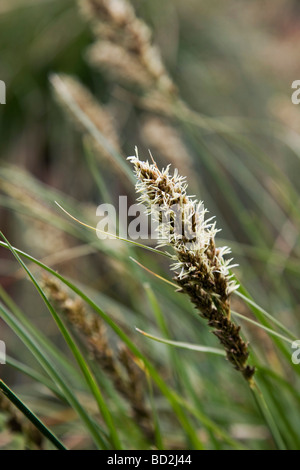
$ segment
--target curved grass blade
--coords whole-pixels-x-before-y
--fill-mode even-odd
[[[13,358],[6,356],[6,363],[15,369],[22,373],[31,378],[35,381],[43,385],[53,392],[60,400],[65,401],[65,397],[60,391],[53,383],[53,382],[43,375],[39,373],[30,367]]]
[[[58,372],[56,366],[47,355],[44,351],[41,350],[41,344],[35,340],[22,324],[0,303],[0,311],[3,319],[27,347],[59,388],[67,401],[73,409],[74,409],[85,424],[91,435],[95,443],[100,449],[107,448],[107,444],[99,433],[95,425],[87,413],[78,401],[74,393],[67,384],[65,378],[62,378]]]
[[[292,339],[296,340],[297,338],[294,334],[287,329],[280,321],[275,318],[270,314],[251,299],[250,296],[244,287],[240,284],[240,286],[239,290],[235,291],[234,294],[238,296],[251,306],[253,308],[251,308],[254,313],[260,312],[262,315],[270,320],[289,336]]]
[[[41,344],[46,351],[51,354],[51,356],[57,360],[60,365],[62,365],[65,370],[69,372],[72,377],[81,378],[81,376],[79,372],[69,360],[70,359],[66,358],[62,351],[58,351],[54,344],[33,325],[26,317],[13,300],[0,285],[0,296],[8,308],[31,335],[37,339]]]
[[[269,328],[239,313],[231,310],[231,314],[236,317],[240,318],[247,322],[252,324],[262,329],[267,332],[271,335],[275,336],[289,343],[289,344],[293,344],[293,340],[292,340]]]
[[[101,413],[107,425],[110,432],[110,435],[113,446],[117,449],[121,449],[121,444],[110,413],[103,398],[100,390],[86,362],[70,334],[61,319],[52,306],[35,278],[5,237],[1,231],[0,234],[7,244],[10,250],[17,260],[27,273],[46,305],[53,317],[64,338],[76,360],[95,399],[98,405],[100,413]]]
[[[130,255],[129,259],[130,259],[139,266],[146,271],[158,279],[176,288],[177,290],[178,286],[178,285],[171,281],[155,273],[148,268],[132,257]]]
[[[157,342],[173,346],[184,349],[192,350],[194,351],[208,353],[222,356],[226,356],[225,351],[217,348],[209,347],[182,342],[170,340],[155,336],[148,333],[138,328],[134,328],[144,336],[153,340]]]
[[[79,220],[72,215],[68,212],[56,201],[55,200],[55,204],[65,213],[72,219],[81,225],[93,230],[98,233],[98,231],[111,237],[128,243],[147,250],[167,257],[170,258],[171,256],[168,252],[162,251],[146,245],[138,243],[133,240],[127,239],[108,232],[103,231],[84,223]]]

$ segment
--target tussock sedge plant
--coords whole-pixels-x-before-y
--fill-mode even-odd
[[[229,255],[231,251],[229,247],[216,248],[215,237],[218,231],[213,217],[206,219],[207,212],[202,203],[187,194],[187,184],[184,177],[180,176],[176,168],[172,175],[169,164],[165,170],[160,171],[155,162],[151,163],[138,160],[138,156],[132,156],[128,158],[133,165],[137,180],[136,190],[140,195],[139,202],[148,206],[150,214],[158,220],[158,229],[161,239],[159,246],[171,246],[175,252],[172,268],[175,272],[175,280],[179,286],[178,291],[188,295],[202,317],[206,319],[226,351],[227,359],[251,384],[255,369],[247,364],[249,354],[248,346],[240,336],[240,327],[235,325],[230,317],[230,296],[239,287],[229,270],[236,265],[231,264],[232,259],[225,259],[225,255]]]
[[[130,0],[84,0],[46,3],[50,28],[43,28],[35,46],[36,15],[31,13],[37,8],[44,24],[45,12],[37,1],[22,12],[4,0],[9,11],[1,25],[6,36],[3,59],[8,77],[20,68],[15,39],[16,23],[28,30],[23,42],[30,53],[30,63],[23,62],[14,91],[15,109],[27,113],[13,121],[11,110],[3,121],[4,136],[14,136],[3,154],[31,156],[26,163],[26,172],[16,166],[4,165],[0,168],[0,207],[18,216],[1,234],[0,247],[9,251],[21,267],[17,272],[5,254],[1,269],[7,290],[0,285],[0,317],[23,344],[12,350],[8,342],[7,366],[0,380],[0,449],[11,436],[10,448],[22,439],[26,448],[37,448],[158,449],[233,449],[258,448],[299,449],[299,392],[300,374],[297,325],[299,262],[299,211],[293,157],[299,154],[299,146],[290,129],[296,118],[289,97],[278,104],[273,98],[283,92],[271,78],[266,84],[259,57],[281,64],[276,33],[263,47],[260,34],[244,18],[253,16],[253,5],[236,13],[244,29],[228,28],[228,5],[217,18],[215,6],[182,8],[180,2],[166,2],[161,11],[153,1],[139,4],[139,18]],[[65,207],[64,212],[85,227],[100,232],[95,226],[96,202],[112,202],[125,186],[131,196],[134,182],[141,202],[158,224],[158,248],[112,234],[113,238],[130,243],[111,243],[68,221],[53,203],[57,200]],[[45,70],[63,70],[71,74],[57,73],[49,78],[57,101],[85,138],[83,149],[61,131],[61,120],[36,111],[48,101],[45,86]],[[232,275],[233,263],[228,246],[218,246],[218,227],[202,203],[188,193],[187,181],[179,174],[185,174],[192,190],[201,184],[201,196],[216,215],[231,242],[219,241],[232,246],[242,268],[240,287]],[[153,149],[162,167],[169,163],[181,171],[160,170],[154,160],[141,161],[137,155],[129,158],[136,174],[122,156],[139,136],[138,146]],[[241,33],[261,46],[250,56],[254,82],[248,75],[247,43],[239,40]],[[45,305],[44,317],[38,297],[23,295],[22,278],[27,275]],[[288,14],[272,4],[272,26]],[[47,141],[40,131],[39,117],[47,116]],[[238,118],[216,117],[219,109],[237,112]],[[164,260],[171,263],[175,280],[166,279]],[[206,328],[198,328],[204,318],[216,338],[208,338]],[[21,79],[24,73],[28,98],[25,108]],[[249,104],[244,92],[245,84],[253,86]],[[159,34],[154,36],[142,16],[148,18]],[[280,122],[268,122],[267,106]],[[21,240],[23,252],[10,244],[6,235],[17,243]],[[59,36],[59,56],[55,36],[61,24],[64,30]],[[87,20],[93,31],[93,42],[83,20]],[[191,316],[191,302],[201,318]],[[13,379],[17,394],[5,384]],[[174,17],[180,28],[168,29]],[[226,70],[225,79],[218,74],[221,65]],[[47,166],[41,157],[47,147]],[[33,355],[29,361],[20,346]],[[267,99],[261,99],[263,89],[269,91]],[[175,84],[171,73],[180,70]],[[154,44],[164,44],[163,55]],[[37,80],[31,81],[33,63]],[[218,337],[221,347],[211,347]],[[217,194],[208,187],[212,180]],[[36,143],[27,152],[26,143]],[[43,183],[29,172],[42,176]],[[82,262],[82,255],[94,254]],[[254,302],[244,285],[254,294]],[[19,122],[26,123],[21,133]],[[9,294],[12,280],[13,298]]]

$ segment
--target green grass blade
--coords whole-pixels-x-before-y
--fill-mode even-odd
[[[107,425],[110,432],[111,439],[113,446],[117,449],[121,449],[121,444],[110,413],[103,398],[99,388],[86,362],[70,334],[61,319],[52,306],[35,278],[21,259],[18,254],[13,248],[3,234],[0,231],[0,234],[19,263],[25,270],[41,296],[53,317],[64,338],[76,360],[95,399],[98,405],[100,413],[101,413]]]
[[[49,381],[48,378],[34,370],[34,369],[28,366],[13,358],[6,356],[6,363],[15,369],[22,373],[31,378],[35,381],[45,386],[57,396],[60,400],[65,401],[65,397],[50,379]]]
[[[62,351],[58,351],[54,344],[39,330],[30,322],[19,308],[3,288],[4,287],[0,286],[0,296],[9,309],[19,321],[42,346],[63,368],[72,378],[81,379],[81,376],[79,372],[64,354]]]
[[[275,336],[290,344],[293,344],[293,340],[292,340],[281,334],[247,317],[237,312],[231,310],[231,314],[236,317],[239,318],[243,319],[244,321],[252,324],[262,329],[267,332],[271,335]]]
[[[170,340],[158,337],[145,332],[142,330],[138,328],[135,329],[144,336],[158,342],[176,347],[195,351],[200,352],[208,353],[222,356],[226,356],[225,351],[221,349],[210,347],[193,344],[189,343]]]
[[[235,291],[235,295],[239,296],[242,299],[248,304],[250,305],[253,312],[255,313],[260,312],[262,315],[270,320],[289,336],[292,339],[297,339],[297,337],[284,326],[280,321],[275,318],[250,298],[250,296],[244,287],[240,284],[240,287],[238,291]]]
[[[254,387],[250,387],[250,388],[257,406],[260,411],[263,418],[266,422],[271,432],[278,449],[281,450],[286,450],[286,446],[282,438],[275,421],[260,390],[258,389],[257,385],[252,386]]]
[[[100,449],[107,448],[107,445],[99,433],[95,425],[87,413],[78,401],[74,393],[67,384],[65,378],[60,376],[57,370],[56,366],[42,349],[40,343],[36,341],[18,320],[0,303],[0,307],[1,317],[22,341],[27,347],[59,388],[67,401],[77,413],[85,424],[95,442]]]

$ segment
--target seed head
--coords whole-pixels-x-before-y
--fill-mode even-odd
[[[214,329],[214,333],[219,339],[226,351],[228,360],[234,365],[236,369],[241,371],[247,380],[251,379],[254,369],[246,365],[249,353],[247,345],[239,335],[239,328],[230,319],[230,296],[238,287],[230,271],[236,265],[232,264],[232,259],[224,258],[232,251],[226,246],[217,249],[215,242],[215,237],[218,231],[214,217],[207,218],[207,211],[202,202],[187,194],[187,184],[185,178],[179,175],[177,170],[170,172],[170,164],[160,172],[155,162],[140,161],[137,154],[128,158],[134,166],[134,170],[137,178],[136,190],[140,195],[138,199],[140,203],[145,204],[148,212],[157,220],[160,239],[159,246],[171,246],[174,250],[172,269],[175,271],[175,279],[179,286],[179,291],[188,294],[198,310],[201,316],[208,320],[208,324]]]

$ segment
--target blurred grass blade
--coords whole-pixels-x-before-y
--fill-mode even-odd
[[[279,450],[286,450],[286,446],[282,438],[277,426],[271,413],[270,412],[268,407],[261,392],[255,384],[254,386],[250,388],[253,395],[256,403],[263,417],[268,424],[268,426],[272,433],[275,442]]]
[[[236,317],[240,318],[246,322],[250,323],[262,329],[267,332],[271,335],[275,336],[290,344],[293,344],[293,340],[292,340],[269,328],[249,318],[244,315],[240,314],[237,312],[231,310],[231,314]]]
[[[157,408],[153,391],[153,387],[149,374],[146,374],[146,377],[149,391],[149,395],[152,412],[154,424],[154,429],[155,439],[156,445],[158,450],[163,450],[164,448],[163,441],[163,437],[160,426],[159,421],[159,415],[157,411]]]
[[[31,378],[38,383],[43,385],[53,392],[53,394],[63,401],[65,401],[65,397],[55,385],[52,381],[48,380],[45,376],[39,373],[30,367],[13,358],[6,356],[6,363],[15,369],[22,373]]]
[[[234,294],[238,296],[251,306],[254,313],[260,312],[262,315],[270,320],[289,336],[292,339],[297,339],[297,337],[290,331],[278,320],[261,307],[255,302],[250,298],[250,296],[244,287],[240,284],[240,289],[234,293]]]

